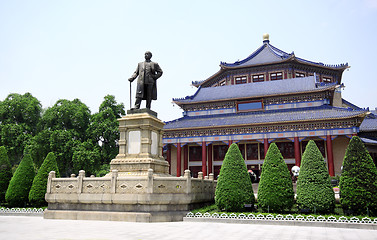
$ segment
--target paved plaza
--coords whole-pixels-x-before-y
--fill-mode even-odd
[[[329,239],[348,239],[353,240],[366,239],[370,240],[377,239],[377,231],[373,230],[334,228],[287,226],[274,226],[268,225],[246,224],[203,223],[199,222],[184,222],[150,223],[112,222],[102,221],[66,220],[52,220],[39,217],[11,216],[0,216],[0,239],[25,240],[41,240],[45,239],[52,240],[71,240],[75,239],[86,240],[131,240],[164,239],[179,240],[186,239],[209,240],[214,239],[218,240],[235,239],[254,239],[258,240],[269,239],[277,240],[282,239],[301,239],[299,240],[312,239],[324,240]]]

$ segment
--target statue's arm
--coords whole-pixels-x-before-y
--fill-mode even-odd
[[[128,79],[130,82],[134,81],[134,79],[136,79],[139,74],[139,63],[135,71],[132,76]]]
[[[162,76],[163,72],[159,65],[158,64],[157,62],[155,65],[155,71],[156,73],[154,77],[155,77],[155,81],[156,80]]]

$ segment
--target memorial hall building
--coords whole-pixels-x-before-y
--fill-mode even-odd
[[[282,154],[289,169],[295,165],[300,166],[302,155],[309,140],[314,140],[327,163],[329,174],[333,176],[340,174],[345,151],[351,137],[357,134],[361,137],[376,162],[377,154],[377,116],[367,109],[360,108],[342,98],[341,92],[344,87],[342,83],[342,73],[349,68],[348,64],[329,65],[300,58],[293,53],[287,53],[271,45],[267,33],[263,38],[263,45],[245,59],[232,63],[221,62],[219,71],[202,81],[191,82],[198,89],[194,95],[181,98],[176,98],[172,101],[183,110],[183,117],[165,123],[163,141],[166,158],[170,165],[170,174],[182,177],[185,169],[189,169],[195,178],[201,171],[205,177],[210,173],[218,176],[225,155],[230,144],[237,143],[246,163],[247,167],[259,175],[269,144],[276,143]]]

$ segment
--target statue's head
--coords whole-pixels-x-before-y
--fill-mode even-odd
[[[150,60],[152,56],[152,53],[150,51],[146,51],[145,54],[145,58],[146,60]]]

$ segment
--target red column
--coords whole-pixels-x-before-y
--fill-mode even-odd
[[[180,177],[181,175],[181,144],[179,143],[177,143],[177,177]]]
[[[266,157],[267,152],[269,147],[268,138],[264,138],[264,153]]]
[[[188,164],[188,145],[185,145],[184,148],[184,170],[185,170],[189,169]]]
[[[301,162],[300,145],[299,139],[298,137],[294,137],[294,143],[295,159],[295,164],[296,166],[300,166]]]
[[[228,147],[230,147],[232,145],[233,141],[231,140],[229,140],[228,143]]]
[[[203,176],[207,176],[207,163],[206,165],[207,159],[206,143],[204,140],[202,143],[202,168]]]
[[[357,133],[353,133],[352,136],[357,136]]]
[[[334,164],[333,153],[332,142],[331,135],[327,135],[326,138],[327,149],[327,153],[328,169],[330,176],[335,176],[334,169]]]
[[[208,174],[212,173],[213,164],[212,153],[212,144],[211,144],[209,145],[208,146]]]
[[[169,164],[169,174],[171,174],[171,145],[168,145],[167,148],[167,161]]]

